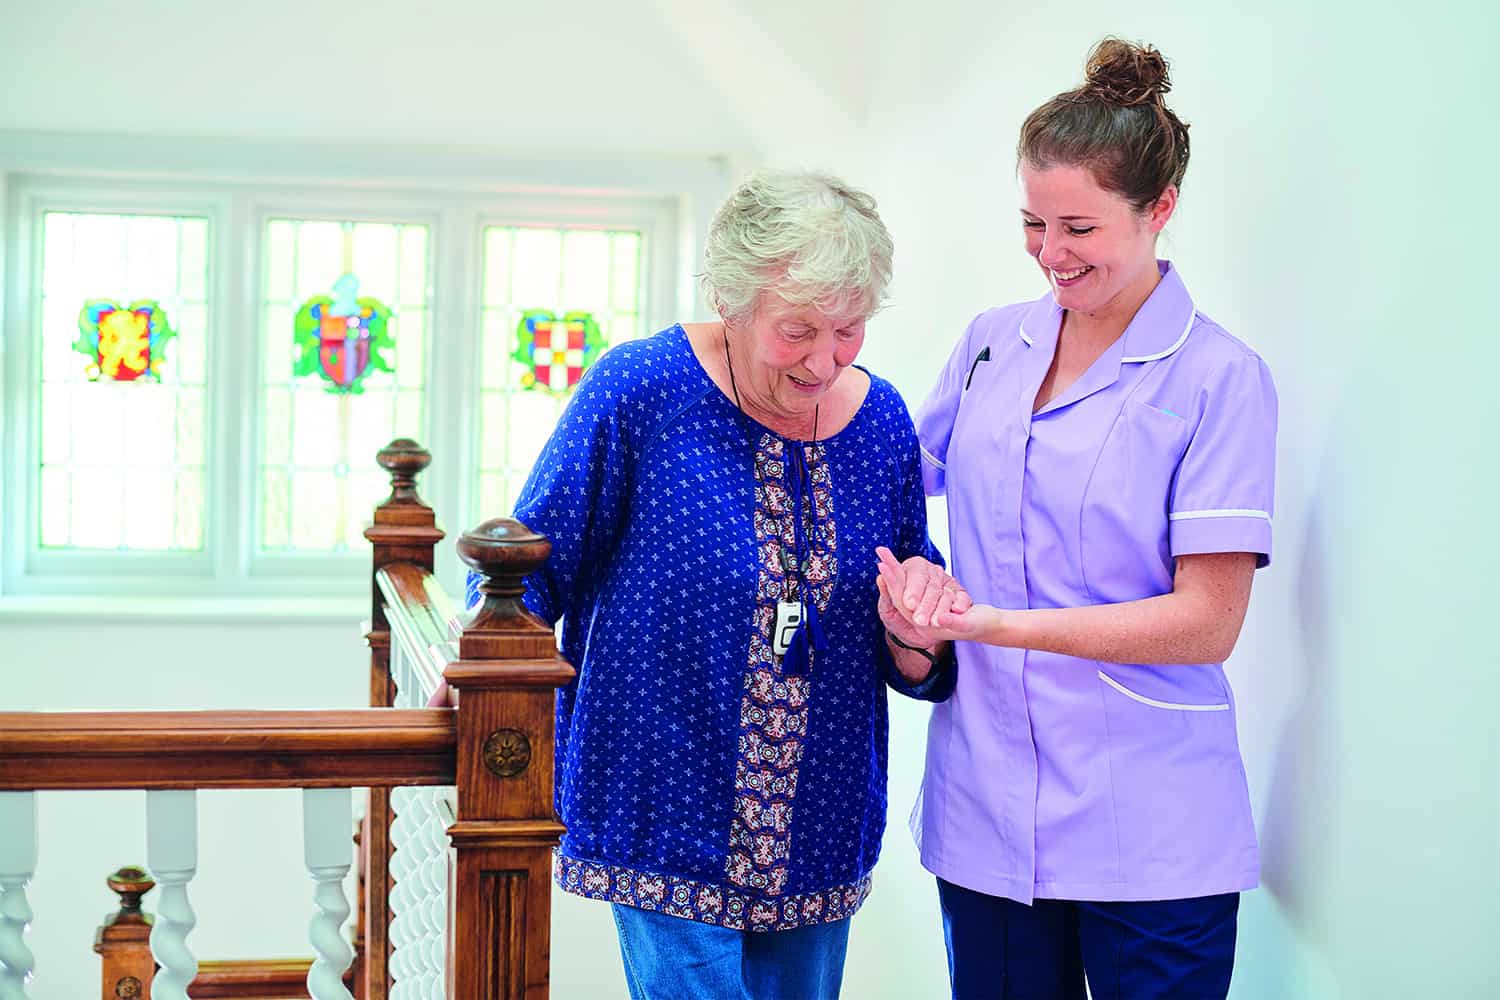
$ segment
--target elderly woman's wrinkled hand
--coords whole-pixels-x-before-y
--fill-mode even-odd
[[[923,637],[924,644],[930,644],[940,637],[933,633],[950,625],[953,618],[963,614],[973,606],[972,600],[960,583],[942,568],[918,555],[901,562],[888,548],[882,546],[875,549],[879,560],[879,582],[889,597],[894,609],[908,627],[917,630]]]

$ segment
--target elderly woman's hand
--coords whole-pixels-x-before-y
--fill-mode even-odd
[[[933,625],[940,615],[962,614],[974,604],[962,585],[942,568],[922,557],[915,556],[901,562],[887,547],[877,547],[880,577],[896,609],[907,623],[921,630]]]
[[[913,648],[930,649],[934,644],[925,631],[917,628],[898,610],[893,600],[885,576],[877,576],[878,601],[877,606],[878,616],[887,632],[899,642]],[[908,678],[916,680],[921,678]]]
[[[881,594],[879,609],[882,621],[897,639],[904,643],[930,648],[941,642],[964,639],[1003,644],[1007,613],[990,605],[974,603],[960,583],[940,567],[918,556],[899,562],[890,551],[882,547],[876,550],[880,559],[878,583]]]

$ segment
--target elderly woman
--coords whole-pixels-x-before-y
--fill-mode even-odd
[[[703,285],[720,321],[680,325],[609,351],[585,377],[523,488],[515,516],[552,539],[553,556],[528,582],[527,604],[547,622],[562,621],[562,651],[579,673],[557,702],[557,811],[568,828],[556,857],[555,878],[565,891],[612,904],[632,998],[824,998],[838,996],[850,918],[868,894],[886,818],[887,684],[913,697],[941,700],[955,682],[947,643],[921,648],[912,631],[885,632],[876,611],[876,546],[931,559],[916,436],[906,407],[892,386],[853,364],[891,275],[892,242],[869,196],[829,177],[780,173],[751,178],[719,210],[709,234]]]

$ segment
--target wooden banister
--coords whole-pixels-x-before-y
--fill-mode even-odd
[[[552,629],[527,610],[521,602],[524,578],[544,565],[551,543],[513,519],[489,520],[461,538],[457,547],[462,560],[481,573],[480,602],[465,625],[459,644],[460,658],[444,670],[458,706],[458,816],[449,832],[454,852],[450,894],[447,997],[456,1000],[541,1000],[549,995],[550,949],[551,853],[564,830],[554,815],[554,689],[573,680],[574,669],[558,657]]]
[[[102,1000],[146,1000],[150,995],[156,968],[148,942],[153,918],[142,910],[142,898],[156,885],[143,870],[135,867],[120,868],[105,881],[119,897],[119,910],[109,915],[97,932],[94,950],[102,957]],[[309,997],[307,979],[311,961],[304,959],[202,961],[188,992],[196,1000],[212,998],[235,998],[239,1000],[294,1000]],[[353,975],[346,977],[346,986],[353,981]]]
[[[280,960],[226,960],[201,962],[197,976],[189,989],[190,996],[195,1000],[207,1000],[211,998],[234,998],[238,1000],[292,1000],[309,997],[307,979],[311,961],[304,959]]]
[[[97,932],[93,950],[102,958],[102,1000],[116,1000],[133,997],[142,998],[147,997],[156,968],[148,945],[152,922],[150,917],[142,912],[141,900],[156,884],[142,868],[124,867],[111,874],[105,882],[120,898],[119,910],[109,915]]]
[[[369,678],[369,705],[381,709],[394,705],[396,690],[390,671],[392,635],[380,582],[382,571],[399,563],[430,574],[435,565],[434,547],[444,536],[432,509],[422,502],[416,488],[416,478],[431,462],[431,454],[412,439],[401,438],[392,441],[376,455],[377,462],[391,477],[391,494],[375,510],[372,524],[363,534],[372,543],[371,612],[366,641],[370,651]],[[386,997],[389,988],[391,857],[393,849],[389,832],[394,817],[388,789],[371,786],[361,835],[360,864],[365,874],[363,909],[363,948],[355,961],[363,968],[363,979],[354,992],[369,1000]]]
[[[164,949],[160,979],[190,976],[194,958],[181,940],[190,926],[184,888],[196,870],[196,821],[191,798],[179,790],[206,788],[370,788],[370,800],[359,840],[364,910],[355,930],[365,947],[356,960],[354,993],[364,1000],[383,1000],[389,994],[392,786],[439,786],[410,796],[413,803],[429,802],[426,814],[413,810],[435,858],[449,859],[446,984],[448,1000],[545,1000],[549,990],[551,853],[563,831],[553,807],[555,689],[572,681],[574,669],[558,657],[552,629],[523,607],[523,579],[545,564],[549,541],[512,519],[489,520],[461,538],[458,554],[482,575],[479,604],[463,623],[433,577],[433,548],[444,534],[416,491],[416,475],[431,462],[427,452],[404,438],[381,450],[378,461],[392,476],[392,491],[365,533],[374,549],[371,584],[369,708],[327,711],[0,713],[0,791],[148,789],[148,843],[173,850],[149,859],[154,874],[186,913],[170,915],[164,898],[156,928],[175,927],[181,963]],[[203,963],[192,996],[252,996],[263,986],[275,992],[308,972],[305,961]],[[392,645],[399,642],[403,663],[414,657],[424,687],[441,675],[451,688],[448,708],[393,708]],[[307,863],[321,890],[339,878],[327,836]],[[157,838],[152,802],[189,833],[182,843]],[[315,975],[339,961],[326,933],[314,937]],[[139,938],[142,928],[125,906],[116,934],[120,943]],[[320,912],[336,924],[338,907],[319,896]],[[331,792],[309,791],[307,801],[331,798]],[[33,817],[33,795],[18,800]],[[441,788],[456,789],[456,804]]]
[[[422,567],[408,563],[393,563],[376,572],[376,585],[386,602],[385,613],[393,642],[404,644],[427,692],[436,689],[448,664],[458,656],[457,638],[461,629],[457,613],[432,574]]]
[[[452,709],[379,710],[354,709],[331,711],[47,713],[0,713],[0,790],[328,787],[376,787],[453,784],[455,777],[455,718]]]
[[[430,571],[413,563],[391,563],[381,568],[376,574],[377,586],[386,604],[387,615],[394,606],[409,612],[421,638],[434,644],[456,640],[462,627],[459,613]]]

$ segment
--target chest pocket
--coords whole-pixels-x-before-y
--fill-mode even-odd
[[[1084,543],[1086,580],[1095,599],[1107,602],[1134,600],[1168,592],[1171,586],[1172,559],[1169,551],[1168,512],[1175,476],[1190,439],[1190,421],[1167,408],[1134,399],[1126,401],[1102,449],[1084,498],[1080,529]]]
[[[1022,397],[1020,366],[999,357],[991,358],[991,348],[986,345],[972,363],[957,402],[947,460],[950,476],[958,469],[964,477],[982,477],[986,490],[1004,489],[1018,482],[1023,467],[1025,438],[1023,419],[1015,401]]]

